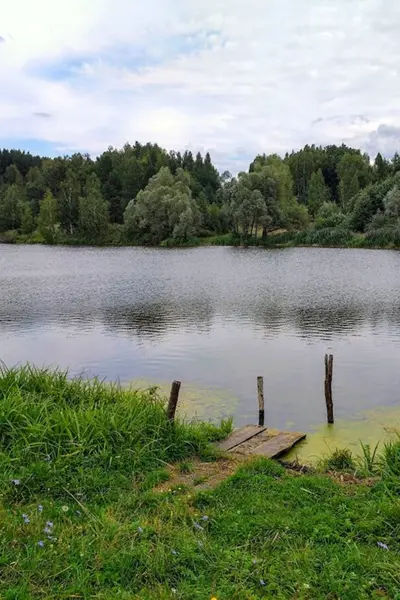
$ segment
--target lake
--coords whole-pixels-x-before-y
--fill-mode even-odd
[[[311,431],[326,421],[323,387],[325,352],[333,353],[335,358],[333,385],[335,414],[339,423],[368,421],[368,414],[380,415],[376,423],[393,425],[400,402],[400,253],[395,251],[343,249],[300,248],[276,250],[230,248],[164,249],[125,248],[106,249],[0,245],[0,359],[10,366],[28,361],[36,365],[68,367],[72,374],[82,374],[144,386],[154,383],[167,387],[174,378],[182,381],[185,404],[190,414],[213,418],[233,414],[237,424],[257,421],[256,376],[264,375],[267,424],[273,427]]]

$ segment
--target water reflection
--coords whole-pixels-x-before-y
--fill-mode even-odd
[[[184,303],[172,302],[155,303],[150,305],[140,304],[136,306],[129,306],[106,310],[100,317],[107,329],[123,332],[139,338],[156,339],[167,335],[171,332],[184,329],[187,333],[194,332],[210,332],[215,311],[210,301],[201,301]]]
[[[379,405],[399,403],[400,379],[397,356],[400,340],[400,253],[385,251],[295,249],[274,251],[215,248],[170,251],[133,248],[93,249],[0,246],[0,330],[2,337],[1,359],[10,364],[27,361],[42,364],[54,364],[112,379],[130,380],[144,378],[153,382],[165,382],[177,377],[197,387],[211,389],[232,399],[232,410],[238,423],[254,420],[255,377],[263,373],[267,379],[269,424],[276,427],[306,428],[324,421],[322,358],[327,348],[335,354],[335,409],[338,417],[346,417]]]
[[[381,328],[393,328],[393,334],[398,337],[400,324],[400,308],[399,304],[383,305],[372,298],[364,298],[364,302],[354,303],[337,302],[329,305],[313,305],[309,307],[286,305],[284,296],[280,304],[259,296],[249,299],[248,304],[242,303],[222,305],[218,298],[212,296],[190,301],[177,298],[154,301],[148,304],[132,299],[132,303],[123,305],[120,301],[113,306],[103,306],[78,300],[73,305],[66,299],[49,299],[41,298],[39,304],[34,297],[29,301],[23,300],[16,295],[13,302],[6,302],[3,296],[0,300],[0,332],[34,329],[50,325],[75,326],[81,324],[87,329],[98,327],[100,322],[110,331],[129,333],[140,338],[154,338],[167,335],[176,331],[210,331],[216,321],[224,321],[228,327],[231,322],[261,329],[270,337],[278,336],[282,333],[289,332],[305,338],[319,338],[328,340],[335,336],[362,333],[367,326],[371,332],[379,332]]]

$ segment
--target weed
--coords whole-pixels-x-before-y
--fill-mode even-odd
[[[351,451],[348,449],[339,449],[337,448],[327,457],[322,461],[322,465],[325,471],[354,471],[356,467]]]
[[[193,465],[193,463],[186,461],[184,461],[179,464],[179,469],[181,473],[186,474],[192,473],[194,468]]]
[[[370,444],[365,444],[361,442],[361,446],[362,452],[361,456],[357,460],[358,468],[360,472],[363,476],[371,476],[375,475],[379,472],[380,468],[378,456],[377,452],[379,444],[376,444],[374,448],[371,448]]]

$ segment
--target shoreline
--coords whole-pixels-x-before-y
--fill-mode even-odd
[[[100,244],[92,243],[64,243],[62,242],[50,244],[42,242],[30,241],[5,241],[0,239],[0,246],[33,246],[56,247],[87,248],[137,248],[160,249],[186,249],[219,247],[249,249],[250,248],[262,248],[266,250],[281,249],[305,248],[344,249],[367,250],[390,250],[399,251],[400,247],[390,244],[386,245],[348,244],[298,244],[289,242],[285,243],[256,243],[252,244],[234,243],[216,243],[200,238],[199,243],[185,244],[175,244],[145,245],[141,244],[127,243],[122,244],[118,243],[104,243]]]

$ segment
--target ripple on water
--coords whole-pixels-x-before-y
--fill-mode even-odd
[[[290,420],[293,428],[308,431],[326,420],[323,393],[323,358],[326,351],[334,353],[334,404],[338,421],[377,407],[399,404],[400,374],[398,363],[400,336],[400,252],[327,249],[294,249],[267,251],[259,249],[213,248],[166,250],[135,248],[105,249],[30,247],[13,247],[2,245],[1,250],[0,291],[0,330],[2,337],[1,359],[10,364],[26,361],[70,367],[73,374],[87,370],[104,378],[127,380],[141,378],[162,381],[177,379],[201,388],[232,390],[226,402],[239,425],[256,418],[256,376],[264,374],[269,425],[283,429]],[[205,412],[214,408],[204,391]]]

